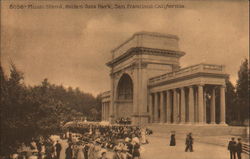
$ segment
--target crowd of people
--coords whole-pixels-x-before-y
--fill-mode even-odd
[[[147,129],[143,129],[138,127],[120,125],[112,126],[88,125],[90,126],[78,127],[72,127],[68,129],[69,131],[65,136],[68,140],[68,146],[65,151],[66,159],[136,159],[140,157],[140,150],[141,144],[145,144],[148,143],[146,136],[148,133]],[[74,137],[73,134],[77,134],[78,137]]]
[[[146,136],[152,134],[152,130],[146,128],[142,128],[134,126],[126,125],[96,125],[88,124],[90,125],[78,126],[72,126],[68,127],[61,137],[56,141],[50,138],[35,140],[31,145],[31,149],[36,149],[38,152],[37,159],[61,159],[60,155],[64,154],[65,159],[139,159],[141,155],[141,145],[149,143]],[[228,145],[228,149],[230,153],[230,159],[241,159],[242,147],[241,139],[239,137],[235,142],[235,138],[231,138]],[[194,138],[192,137],[192,133],[188,133],[186,137],[185,144],[185,152],[194,152],[193,148]],[[176,146],[175,133],[173,130],[171,133],[169,146]],[[21,159],[28,158],[22,156],[29,156],[28,154],[24,154],[19,157]],[[62,141],[65,142],[67,141],[66,148],[62,146]]]
[[[231,140],[230,142],[229,140],[228,149],[230,153],[230,159],[236,159],[236,155],[237,155],[237,159],[241,159],[242,147],[241,138],[236,139],[239,141],[236,142],[234,137],[232,137]]]

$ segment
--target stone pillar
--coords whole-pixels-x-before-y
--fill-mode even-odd
[[[225,121],[225,86],[221,86],[220,89],[220,124],[226,124]]]
[[[107,102],[105,102],[104,105],[104,119],[106,122],[107,118]]]
[[[170,94],[170,90],[167,90],[166,94],[167,92],[167,96],[166,99],[167,97],[166,103],[166,107],[167,119],[167,123],[171,123],[171,103]]]
[[[153,94],[150,93],[149,96],[149,104],[148,102],[149,106],[149,122],[152,123],[153,123]]]
[[[133,83],[133,108],[132,123],[134,125],[139,125],[139,108],[138,110],[140,100],[139,96],[140,92],[139,90],[140,86],[139,75],[138,69],[136,69],[134,70]]]
[[[154,96],[154,122],[158,122],[158,93],[155,93]]]
[[[105,112],[106,120],[108,120],[108,111],[107,113],[108,109],[108,103],[107,101],[105,108]]]
[[[182,88],[181,89],[181,123],[185,123],[186,115],[185,117],[186,109],[185,111],[186,106],[185,99],[185,91],[184,87]]]
[[[108,102],[106,102],[105,109],[105,119],[108,120]]]
[[[105,109],[106,115],[106,119],[108,122],[108,113],[109,115],[108,110],[108,103],[107,101]]]
[[[194,123],[198,123],[199,119],[199,115],[198,110],[199,106],[198,108],[199,104],[198,106],[198,89],[199,88],[195,89],[195,86],[193,90],[195,91],[193,91],[194,93]]]
[[[212,89],[211,99],[210,112],[211,124],[215,124],[215,88]]]
[[[111,75],[110,75],[111,79],[110,81],[111,83],[111,90],[110,94],[111,92],[110,97],[110,108],[109,117],[109,121],[110,123],[114,123],[114,99],[115,95],[114,97],[115,92],[114,85],[115,84],[114,81],[115,83],[114,76],[113,74],[112,76],[113,72],[113,69],[111,69]]]
[[[200,124],[204,124],[204,101],[203,97],[204,99],[203,89],[203,85],[198,85],[198,103],[199,117],[199,121],[198,119],[199,123]]]
[[[102,104],[103,110],[103,114],[102,112],[103,116],[103,120],[105,120],[105,112],[104,107],[105,109],[105,103]]]
[[[189,88],[189,123],[194,123],[194,93],[193,88],[191,85]]]
[[[165,106],[164,103],[165,105],[164,98],[164,92],[160,92],[160,121],[161,123],[165,123]]]
[[[178,117],[178,110],[177,105],[178,107],[177,102],[177,90],[175,89],[173,89],[173,122],[175,123],[179,122],[177,121]]]
[[[203,95],[204,93],[203,98],[204,111],[204,115],[203,119],[205,124],[207,123],[207,103],[206,99],[207,101],[206,94],[206,90],[205,87],[203,91],[204,91]]]
[[[104,120],[104,105],[103,107],[104,104],[102,102],[102,120]]]

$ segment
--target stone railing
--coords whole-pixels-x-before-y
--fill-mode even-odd
[[[109,97],[111,93],[111,91],[107,91],[105,92],[104,92],[101,94],[102,98]]]
[[[194,65],[180,69],[177,71],[172,72],[168,73],[158,76],[154,77],[149,79],[149,84],[152,84],[157,83],[163,81],[169,80],[184,76],[189,75],[200,72],[208,73],[225,74],[224,66],[222,65],[204,64],[196,64],[198,65]]]

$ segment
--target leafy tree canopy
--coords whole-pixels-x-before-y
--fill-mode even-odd
[[[98,120],[100,115],[100,97],[96,98],[91,94],[82,92],[79,88],[74,89],[70,87],[65,89],[62,85],[57,85],[49,83],[48,79],[44,79],[39,85],[33,86],[26,86],[23,81],[24,77],[23,73],[18,70],[12,62],[11,64],[10,71],[10,75],[8,78],[4,73],[3,69],[0,65],[1,91],[1,130],[0,155],[7,155],[16,151],[17,148],[23,143],[29,144],[31,140],[40,136],[48,136],[60,132],[61,125],[66,122],[75,119],[79,119],[85,117],[92,119]]]

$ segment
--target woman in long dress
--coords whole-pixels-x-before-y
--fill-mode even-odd
[[[175,134],[171,134],[170,142],[170,146],[175,146],[176,144],[175,138]]]
[[[146,129],[142,128],[144,129],[141,129],[141,142],[142,144],[146,144]]]
[[[92,143],[90,143],[89,148],[88,155],[88,159],[95,159],[95,145]]]
[[[78,148],[77,159],[84,159],[83,146],[84,145],[79,145]]]

